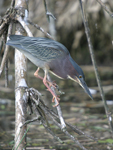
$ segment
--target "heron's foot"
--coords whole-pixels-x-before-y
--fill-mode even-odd
[[[56,89],[58,86],[55,81],[51,82],[47,81],[48,82],[50,87],[54,87]]]
[[[56,96],[54,92],[52,90],[49,85],[49,83],[50,83],[52,82],[48,82],[46,79],[46,74],[43,80],[44,85],[45,85],[52,95],[53,97],[52,102],[56,102],[56,104],[52,107],[55,107],[59,105],[60,98],[58,97],[60,96]],[[53,84],[52,85],[53,87]]]
[[[53,105],[53,107],[57,107],[59,105],[59,101],[57,104]]]
[[[52,102],[55,102],[55,98],[57,101],[58,102],[54,105],[52,106],[55,107],[59,105],[60,98],[58,97],[60,96],[53,96]]]
[[[56,98],[57,102],[54,106],[53,104],[53,107],[57,107],[59,104],[60,99],[59,96],[53,96],[52,102],[56,102],[55,101]]]
[[[59,87],[56,83],[55,81],[51,82],[48,82],[50,87],[55,87],[53,88],[57,89],[60,94],[65,94],[65,92],[62,92]]]
[[[55,96],[54,94],[52,101],[53,102],[55,102],[54,98],[55,99],[59,102],[60,100],[59,96],[60,97],[59,95]]]

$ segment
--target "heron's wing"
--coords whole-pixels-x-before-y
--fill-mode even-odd
[[[17,48],[18,49],[24,53],[24,51],[31,54],[33,56],[41,60],[45,60],[46,61],[51,60],[56,58],[61,57],[65,55],[69,54],[69,52],[65,46],[58,42],[50,39],[45,38],[41,38],[37,37],[37,38],[32,37],[28,37],[17,35],[12,35],[9,37],[10,39],[7,43],[7,44]]]
[[[32,44],[30,42],[30,45],[26,47],[26,45],[25,47],[23,43],[22,47],[25,49],[35,57],[36,57],[42,60],[49,60],[53,59],[57,57],[59,57],[65,54],[63,50],[61,49],[57,49],[48,45],[49,46],[39,45],[38,46],[37,42]]]

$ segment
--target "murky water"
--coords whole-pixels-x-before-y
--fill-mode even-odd
[[[60,103],[65,121],[69,122],[70,124],[75,125],[81,130],[89,135],[94,136],[92,137],[98,138],[98,143],[84,136],[79,135],[68,128],[69,132],[78,139],[81,144],[88,149],[93,150],[100,150],[98,149],[107,150],[113,150],[113,140],[112,140],[104,108],[101,99],[97,85],[92,67],[88,66],[84,66],[82,67],[85,72],[86,77],[86,81],[89,87],[93,89],[94,95],[93,93],[94,100],[92,101],[84,92],[82,88],[78,85],[72,81],[63,81],[52,76],[52,80],[55,80],[59,86],[61,90],[65,92],[65,94],[61,96],[61,100]],[[14,71],[13,66],[11,63],[9,73],[9,79],[10,79],[8,88],[4,88],[4,75],[0,79],[0,149],[12,149],[13,145],[14,135],[15,115],[14,100]],[[67,137],[55,126],[50,122],[51,127],[58,137],[60,137],[64,141],[64,145],[59,143],[48,133],[46,131],[43,126],[38,123],[39,122],[35,122],[28,125],[29,129],[27,135],[28,149],[53,149],[60,150],[60,149],[64,150],[69,149],[69,150],[74,149],[81,149],[76,145]],[[110,111],[113,111],[113,104],[111,100],[113,100],[113,80],[112,82],[113,73],[110,67],[100,67],[100,73],[106,97],[108,101]],[[53,109],[51,100],[52,98],[51,94],[47,91],[41,80],[34,78],[33,74],[36,69],[31,63],[29,63],[28,70],[28,86],[33,87],[40,91],[44,95],[42,98],[48,106],[52,108],[55,112],[56,111],[54,107]],[[28,116],[29,119],[35,116]],[[41,72],[41,76],[43,76],[43,72]]]

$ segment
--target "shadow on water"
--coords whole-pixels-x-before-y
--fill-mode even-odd
[[[85,73],[87,83],[93,93],[94,101],[90,100],[90,98],[86,95],[81,87],[72,81],[68,80],[69,81],[63,81],[52,76],[52,79],[55,80],[61,89],[61,90],[65,92],[65,95],[61,95],[61,100],[60,102],[64,117],[66,121],[76,126],[84,132],[98,139],[98,143],[89,139],[84,136],[81,136],[75,133],[68,129],[70,133],[76,137],[87,149],[94,150],[102,149],[103,150],[109,150],[113,149],[113,140],[112,140],[104,108],[101,99],[97,85],[94,73],[92,66],[81,66]],[[4,74],[0,80],[0,149],[12,149],[14,142],[13,143],[14,137],[15,116],[14,97],[14,74],[13,65],[10,65],[9,76],[9,87],[4,89]],[[69,149],[69,150],[74,149],[80,149],[70,140],[57,128],[50,122],[51,127],[54,132],[64,141],[64,145],[57,142],[50,134],[45,131],[44,127],[37,122],[35,122],[28,125],[29,129],[27,136],[28,150],[33,148],[37,149],[53,149],[60,150],[60,149],[64,150]],[[113,112],[113,84],[112,77],[113,79],[113,73],[111,67],[100,67],[99,69],[106,98],[109,105],[109,109]],[[34,78],[33,74],[36,69],[31,63],[28,63],[28,70],[31,70],[28,74],[28,86],[33,87],[37,89],[44,95],[42,98],[49,107],[56,111],[52,106],[52,102],[51,101],[52,97],[43,84],[41,80]],[[33,117],[28,115],[28,119],[33,118]],[[43,72],[41,72],[41,76],[43,76]]]

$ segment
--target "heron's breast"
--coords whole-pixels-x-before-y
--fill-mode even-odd
[[[69,72],[71,65],[70,67],[70,62],[68,62],[68,57],[66,56],[64,57],[58,58],[54,60],[52,60],[49,64],[50,72],[59,78],[63,79],[67,79],[68,77]]]

